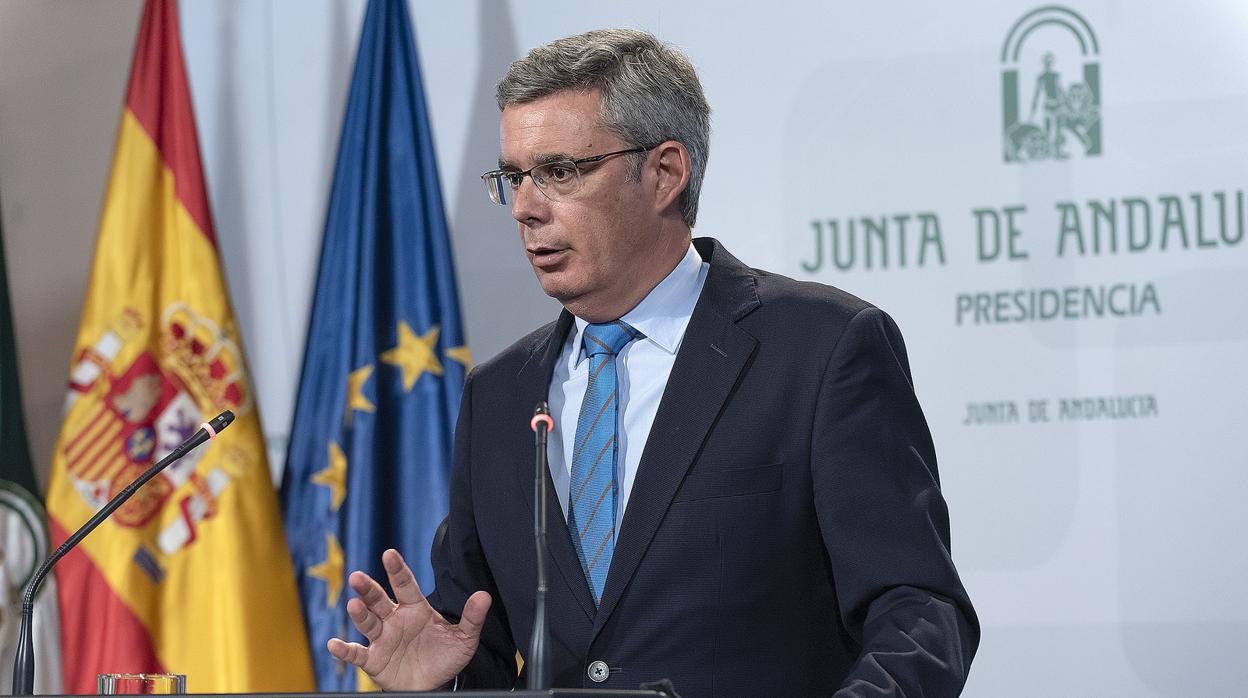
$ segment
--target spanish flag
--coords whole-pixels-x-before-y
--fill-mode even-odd
[[[54,455],[47,505],[55,547],[122,488],[223,409],[231,409],[238,418],[220,437],[154,478],[57,566],[60,611],[65,692],[93,693],[98,672],[166,672],[186,674],[188,691],[198,693],[301,691],[314,689],[308,647],[251,385],[214,238],[179,33],[176,0],[147,0],[142,16],[96,248],[94,264],[71,365],[66,414]]]

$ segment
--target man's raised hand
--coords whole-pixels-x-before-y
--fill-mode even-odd
[[[354,625],[368,641],[368,646],[332,637],[326,646],[332,656],[361,668],[383,689],[416,691],[435,689],[452,680],[468,663],[476,652],[481,632],[491,601],[489,593],[477,591],[468,598],[458,624],[450,623],[431,607],[401,555],[392,549],[382,554],[382,561],[395,595],[393,601],[377,581],[359,570],[351,573],[348,583],[357,596],[348,601],[347,611]]]

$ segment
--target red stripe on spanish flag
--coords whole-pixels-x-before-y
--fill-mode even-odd
[[[174,174],[175,193],[199,228],[211,240],[214,234],[204,182],[189,88],[180,39],[176,2],[148,2],[145,6],[135,50],[126,100],[126,109],[131,112],[162,154],[164,163]]]
[[[84,522],[113,495],[221,410],[233,410],[237,420],[221,436],[154,478],[91,535],[57,570],[61,605],[66,690],[92,692],[96,673],[166,671],[186,674],[189,692],[311,691],[314,687],[304,628],[242,347],[216,250],[178,28],[176,0],[146,0],[74,356],[72,389],[53,463],[47,507],[58,542]]]
[[[148,673],[162,673],[164,669],[152,651],[146,629],[100,574],[86,554],[80,549],[74,549],[58,565],[57,588],[63,628],[105,627],[109,629],[110,643],[93,642],[86,632],[62,632],[62,656],[97,667],[140,667]],[[74,681],[62,684],[66,694],[92,694],[96,692],[95,676],[70,669],[66,664],[65,679]],[[59,546],[69,535],[53,519],[50,532],[53,546]]]

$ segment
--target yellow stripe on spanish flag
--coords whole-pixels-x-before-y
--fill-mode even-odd
[[[62,541],[132,479],[225,408],[238,418],[220,437],[153,479],[59,565],[57,577],[61,605],[66,692],[94,693],[96,672],[163,672],[186,673],[189,692],[305,691],[314,688],[308,649],[252,389],[215,244],[178,31],[176,0],[146,1],[75,352],[68,411],[55,453],[47,504],[56,544]],[[90,458],[92,467],[70,467],[70,458]]]

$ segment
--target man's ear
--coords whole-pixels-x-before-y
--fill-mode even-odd
[[[655,185],[655,206],[658,211],[665,211],[671,206],[678,206],[681,193],[687,188],[691,173],[691,161],[687,150],[683,144],[677,141],[667,140],[655,147],[650,155],[656,176]]]

